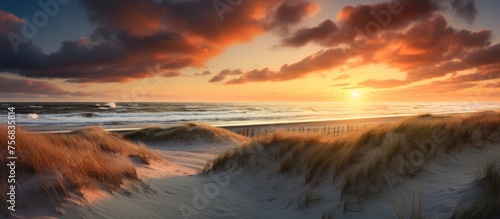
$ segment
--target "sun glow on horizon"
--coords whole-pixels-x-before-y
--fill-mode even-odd
[[[360,92],[356,90],[357,91],[353,91],[351,94],[352,98],[357,99],[360,97]]]

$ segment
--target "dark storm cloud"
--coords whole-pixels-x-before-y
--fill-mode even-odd
[[[477,17],[478,10],[475,4],[475,0],[453,0],[449,3],[451,3],[452,8],[457,15],[463,19],[471,23],[475,20],[476,15]]]
[[[203,67],[206,61],[223,52],[225,48],[233,44],[247,41],[274,28],[297,23],[313,9],[315,4],[304,1],[292,4],[292,1],[278,0],[265,0],[245,1],[224,14],[225,18],[222,22],[211,1],[200,0],[190,1],[118,0],[99,1],[95,0],[80,0],[81,4],[87,12],[89,21],[97,27],[88,39],[83,38],[63,42],[58,51],[45,55],[37,46],[25,41],[17,46],[17,54],[7,36],[13,33],[23,38],[21,28],[24,21],[15,15],[0,10],[0,71],[6,71],[30,78],[51,78],[64,79],[68,82],[78,83],[97,82],[125,82],[158,75],[169,77],[179,76],[178,71],[186,67]],[[159,66],[158,70],[153,72],[147,70],[149,66]]]

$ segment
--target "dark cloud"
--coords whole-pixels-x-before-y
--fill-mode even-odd
[[[307,15],[311,15],[317,11],[319,7],[316,3],[307,2],[303,1],[297,1],[289,0],[280,5],[272,17],[271,26],[276,27],[283,30],[287,30],[290,25],[294,25],[298,23]]]
[[[440,1],[426,0],[413,1],[411,0],[399,0],[395,1],[391,1],[370,5],[366,5],[348,6],[342,9],[338,16],[338,17],[348,28],[359,28],[366,29],[371,23],[378,22],[380,26],[384,27],[386,29],[393,29],[406,27],[410,23],[425,19],[431,16],[441,8]]]
[[[475,66],[479,66],[492,64],[496,64],[500,63],[500,44],[496,44],[496,45],[478,50],[476,50],[472,52],[467,54],[463,59],[463,63],[467,65]]]
[[[303,46],[312,41],[313,42],[320,43],[338,30],[337,26],[333,21],[329,20],[325,20],[316,27],[308,28],[304,28],[299,30],[290,37],[283,40],[282,45],[295,47],[299,47]]]
[[[96,92],[73,92],[67,91],[56,85],[52,83],[27,79],[17,79],[5,77],[0,76],[0,93],[24,94],[37,95],[45,95],[56,96],[60,95],[65,96],[76,96],[80,97],[89,96],[106,96],[102,93]]]
[[[242,74],[242,71],[239,69],[232,70],[228,69],[225,69],[221,71],[221,72],[210,79],[209,82],[212,83],[220,82],[226,79],[227,76],[231,76],[240,75]]]
[[[475,0],[453,0],[449,3],[451,3],[452,8],[457,15],[468,22],[471,23],[474,21],[476,16],[478,12],[477,8],[475,4]]]
[[[324,46],[338,46],[345,43],[352,44],[360,34],[365,35],[372,32],[378,32],[392,30],[403,29],[416,22],[427,19],[439,11],[442,6],[439,1],[425,0],[416,1],[406,0],[399,0],[395,1],[391,1],[370,5],[366,5],[348,6],[343,8],[337,17],[339,21],[337,25],[328,19],[324,21],[315,27],[301,29],[296,32],[290,37],[286,37],[281,44],[287,46],[299,47],[305,45],[310,42],[314,42]]]
[[[212,1],[166,1],[146,0],[142,1],[132,0],[109,0],[104,2],[96,0],[81,0],[80,3],[88,14],[88,18],[96,27],[89,39],[82,38],[63,42],[58,51],[48,54],[43,53],[37,46],[30,43],[21,43],[16,54],[6,34],[13,33],[23,37],[20,28],[24,21],[15,15],[0,10],[0,50],[0,71],[6,71],[26,77],[64,79],[68,82],[77,83],[100,82],[126,82],[157,75],[176,76],[181,74],[171,74],[186,67],[203,67],[205,62],[223,52],[225,48],[234,44],[248,41],[272,28],[282,28],[279,26],[295,24],[310,13],[315,4],[304,1],[296,3],[284,0],[270,0],[242,1],[241,5],[235,6],[231,12],[223,15],[227,18],[221,21]],[[147,70],[147,66],[159,66],[158,71],[151,72]]]

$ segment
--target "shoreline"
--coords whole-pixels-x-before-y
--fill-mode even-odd
[[[244,129],[280,129],[289,128],[289,129],[302,127],[308,128],[312,128],[347,125],[368,125],[389,123],[396,122],[409,117],[421,115],[424,114],[406,114],[402,115],[394,115],[370,117],[341,118],[337,119],[312,120],[294,121],[280,121],[264,123],[261,122],[255,123],[219,124],[207,124],[212,126],[226,129],[235,132]],[[103,128],[107,131],[117,133],[126,133],[150,127],[156,127],[154,126],[148,126],[146,127],[136,128],[132,127],[116,128]],[[45,131],[29,130],[30,132],[42,134],[63,134],[73,132],[79,129],[67,130],[55,130]],[[442,116],[451,115],[461,115],[477,113],[479,112],[458,112],[456,113],[431,113],[431,115],[438,115]],[[186,123],[174,124],[169,124],[159,127],[163,128],[167,128],[179,126],[191,122],[184,122]]]

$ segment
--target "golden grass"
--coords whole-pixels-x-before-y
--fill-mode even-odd
[[[278,174],[304,173],[304,183],[317,183],[330,173],[333,177],[333,184],[340,184],[343,199],[351,197],[365,199],[376,193],[380,192],[392,183],[385,177],[387,173],[399,177],[413,177],[440,153],[452,153],[460,151],[466,146],[471,145],[480,149],[485,142],[500,142],[500,113],[489,111],[465,116],[438,116],[426,115],[411,117],[398,123],[373,126],[369,129],[338,137],[323,135],[313,135],[279,132],[253,138],[247,143],[218,157],[206,165],[202,172],[206,173],[213,171],[224,170],[230,163],[236,163],[241,167],[248,166],[251,159],[266,159],[273,158],[280,163]],[[414,159],[414,165],[403,165],[401,161],[408,162]]]
[[[143,144],[134,144],[124,139],[118,135],[107,132],[99,128],[90,128],[81,130],[68,134],[34,134],[18,128],[16,132],[16,171],[16,182],[22,182],[23,177],[39,176],[41,190],[56,190],[65,194],[69,188],[98,187],[104,187],[112,190],[119,188],[125,178],[133,181],[137,179],[136,169],[130,157],[138,158],[147,165],[152,160],[161,160],[161,155],[148,149]],[[0,138],[2,150],[7,150],[7,134],[2,134]],[[8,161],[5,156],[0,156],[0,162],[4,168]],[[8,173],[1,167],[0,178],[6,179]],[[7,126],[0,126],[1,133],[7,133]],[[7,185],[2,180],[3,188]]]
[[[124,137],[131,140],[146,141],[159,141],[170,140],[187,141],[187,142],[199,140],[210,141],[230,140],[239,141],[245,141],[248,139],[241,135],[236,134],[228,130],[207,125],[198,123],[188,123],[183,125],[170,128],[165,128],[153,127],[131,132],[124,135]]]
[[[412,219],[416,219],[429,218],[423,215],[423,208],[420,194],[414,191],[409,198],[405,195],[407,200],[406,200],[408,204],[408,207],[403,207],[402,200],[401,202],[401,198],[398,194],[398,198],[396,200],[396,214],[398,219],[403,219],[407,218]],[[410,215],[405,215],[403,209],[408,209],[408,214]]]

